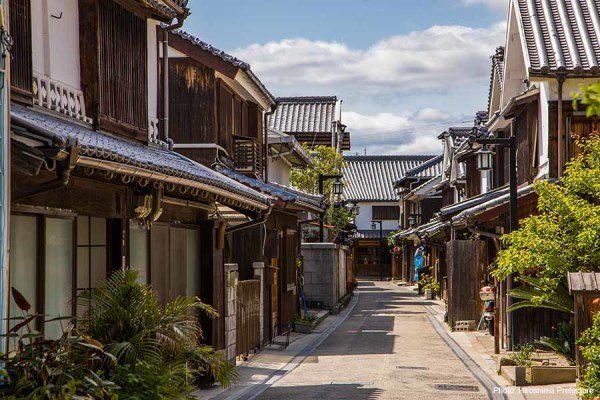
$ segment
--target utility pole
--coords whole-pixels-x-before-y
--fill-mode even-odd
[[[10,64],[8,48],[11,43],[6,24],[8,14],[7,0],[0,0],[0,8],[2,19],[0,23],[0,143],[0,334],[7,334],[8,307],[9,301],[9,250],[10,186],[10,142],[9,119],[9,91],[8,68]],[[7,340],[3,338],[0,342],[0,353],[6,353]]]

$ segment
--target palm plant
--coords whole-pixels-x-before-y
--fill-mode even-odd
[[[100,286],[79,296],[78,302],[89,309],[79,320],[82,331],[103,343],[106,351],[113,355],[118,361],[120,366],[130,370],[133,374],[150,376],[153,382],[159,382],[165,388],[185,390],[190,376],[194,372],[203,370],[190,368],[190,361],[196,362],[190,355],[205,349],[206,356],[203,361],[207,371],[223,384],[229,384],[235,377],[234,371],[209,347],[200,345],[202,331],[197,313],[203,312],[212,317],[218,316],[216,310],[210,306],[193,297],[179,297],[163,306],[159,304],[156,292],[150,288],[137,282],[137,272],[118,270]]]
[[[549,291],[541,278],[522,275],[518,279],[529,286],[512,289],[508,294],[513,298],[520,300],[509,307],[507,310],[511,312],[519,309],[528,307],[552,309],[566,313],[574,314],[574,301],[568,290],[566,279],[561,280],[553,291]]]
[[[542,337],[536,343],[550,349],[555,352],[564,356],[571,365],[575,365],[575,341],[574,328],[573,324],[567,322],[563,322],[558,324],[556,328],[557,334],[555,337]]]

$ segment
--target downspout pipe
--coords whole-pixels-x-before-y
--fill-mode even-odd
[[[225,234],[229,234],[247,229],[260,225],[264,224],[267,220],[269,215],[270,215],[270,209],[269,212],[263,213],[261,214],[259,218],[230,228],[226,229]]]
[[[269,168],[269,154],[268,131],[268,118],[274,113],[276,109],[278,104],[276,103],[268,112],[264,112],[263,118],[264,141],[263,146],[264,158],[265,162],[263,170],[263,178],[265,183],[268,183],[269,175],[268,176]]]
[[[185,19],[189,14],[189,9],[186,8],[183,14],[177,16],[177,21],[176,23],[162,28],[163,32],[163,38],[162,42],[163,48],[163,62],[162,66],[163,78],[163,137],[165,142],[168,143],[169,150],[173,150],[173,142],[169,135],[169,52],[168,48],[169,48],[168,40],[169,32],[178,29],[182,27]]]
[[[566,77],[562,74],[558,74],[556,78],[558,85],[558,104],[557,117],[558,121],[557,132],[557,146],[558,150],[557,159],[557,177],[560,178],[562,177],[562,169],[564,162],[563,137],[563,85]]]

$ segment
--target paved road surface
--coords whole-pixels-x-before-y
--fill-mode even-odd
[[[360,400],[383,399],[488,399],[487,393],[478,381],[435,330],[428,317],[429,313],[424,302],[412,291],[400,288],[387,282],[361,282],[359,288],[360,294],[359,301],[348,317],[301,365],[278,381],[259,396],[260,400],[273,399],[339,399]],[[458,385],[467,387],[459,388],[437,387],[435,385]]]

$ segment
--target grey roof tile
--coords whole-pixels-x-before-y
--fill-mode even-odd
[[[316,209],[323,210],[325,200],[323,196],[308,194],[296,189],[291,188],[272,182],[266,183],[254,178],[242,174],[236,171],[226,167],[218,165],[216,170],[227,176],[254,189],[287,202],[298,203],[304,203],[309,205]]]
[[[49,130],[66,139],[70,137],[76,139],[81,147],[80,154],[86,156],[113,161],[150,170],[168,175],[192,180],[231,192],[234,199],[240,196],[265,204],[270,204],[270,199],[258,192],[205,166],[197,163],[173,151],[163,148],[145,145],[141,143],[94,130],[62,118],[54,117],[30,108],[26,108],[12,103],[11,108],[11,116],[16,116],[43,129]],[[18,121],[12,123],[18,126]]]
[[[544,74],[559,71],[578,73],[586,72],[595,74],[599,72],[600,48],[599,38],[600,34],[600,1],[596,0],[515,0],[520,18],[532,72]]]
[[[286,133],[331,133],[333,124],[336,119],[336,109],[337,97],[333,96],[314,96],[312,97],[280,97],[276,99],[278,105],[276,110],[269,118],[269,128],[277,130]]]
[[[172,31],[172,33],[188,41],[194,45],[199,47],[203,50],[209,52],[213,55],[220,58],[224,61],[246,72],[248,76],[261,91],[262,91],[272,104],[275,104],[276,99],[262,82],[254,73],[251,68],[251,65],[217,48],[182,30],[179,29]]]
[[[404,155],[400,156],[345,156],[346,164],[342,171],[345,184],[343,197],[348,201],[397,201],[398,197],[394,189],[394,182],[402,178],[410,170],[420,165],[434,157],[429,155]]]

